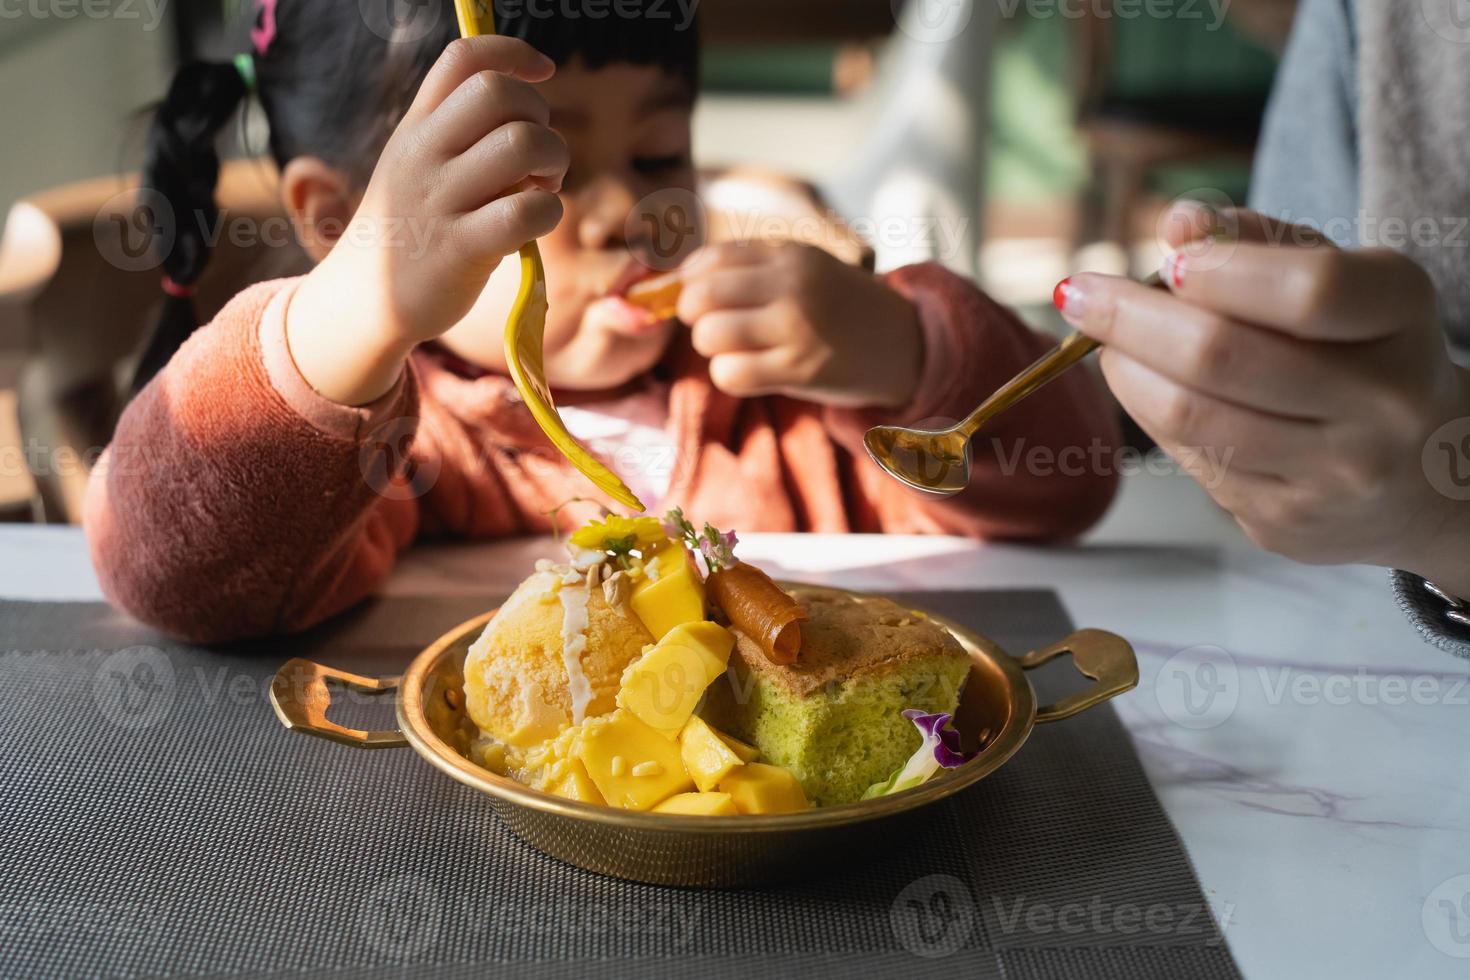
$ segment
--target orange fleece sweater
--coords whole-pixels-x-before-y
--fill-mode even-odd
[[[548,444],[505,377],[466,377],[431,350],[418,350],[397,386],[372,406],[349,409],[311,391],[291,361],[283,323],[295,282],[287,279],[250,288],[195,334],[127,410],[88,487],[85,520],[93,561],[112,602],[144,622],[191,641],[216,642],[302,630],[353,605],[379,588],[401,552],[421,537],[494,538],[550,532],[553,507],[594,491]],[[1114,412],[1085,372],[1072,372],[997,420],[975,444],[973,486],[950,500],[926,498],[897,485],[866,458],[860,439],[871,423],[960,417],[1050,344],[975,287],[934,265],[897,270],[886,281],[918,305],[926,343],[925,365],[913,404],[898,413],[840,410],[782,397],[736,400],[711,386],[706,363],[679,334],[660,368],[669,377],[669,431],[677,450],[666,506],[682,506],[692,519],[744,531],[889,532],[949,533],[979,538],[1051,539],[1077,536],[1103,514],[1117,487],[1111,467],[1083,464],[1117,445]],[[587,509],[569,508],[558,515],[564,527],[586,519]]]

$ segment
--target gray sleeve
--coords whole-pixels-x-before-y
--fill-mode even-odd
[[[1351,0],[1303,0],[1269,102],[1252,175],[1251,207],[1282,219],[1316,227],[1342,247],[1359,245],[1357,216],[1361,207],[1357,46]],[[1395,570],[1390,578],[1400,608],[1427,643],[1470,660],[1470,603],[1446,595],[1419,576]]]
[[[1303,0],[1276,78],[1264,119],[1251,182],[1251,205],[1254,209],[1296,223],[1311,225],[1342,246],[1357,245],[1357,215],[1360,205],[1356,47],[1350,0]]]
[[[1391,573],[1392,584],[1399,606],[1427,643],[1461,657],[1470,659],[1470,603],[1447,595],[1421,577],[1404,571],[1396,570]]]

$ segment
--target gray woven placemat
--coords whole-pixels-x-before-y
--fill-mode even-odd
[[[1239,977],[1177,837],[1148,785],[1128,738],[1110,706],[1037,730],[1018,756],[985,782],[937,806],[887,853],[854,855],[852,870],[782,888],[734,891],[669,890],[608,880],[544,857],[507,833],[482,797],[434,771],[409,750],[362,752],[283,731],[264,695],[272,672],[288,656],[303,654],[368,673],[395,672],[428,640],[493,602],[485,599],[381,601],[309,635],[221,652],[176,645],[98,604],[0,604],[0,976],[290,975],[294,977],[699,976],[703,978],[897,976],[1210,980]],[[974,625],[1017,653],[1060,638],[1071,625],[1053,593],[1014,592],[911,594],[905,598]],[[387,724],[387,708],[353,706],[351,724]]]

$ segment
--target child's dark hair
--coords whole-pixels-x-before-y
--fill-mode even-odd
[[[156,114],[150,130],[143,185],[166,200],[174,213],[174,244],[162,258],[166,295],[163,315],[140,361],[134,380],[134,392],[150,381],[197,326],[192,291],[209,260],[209,234],[219,218],[214,196],[220,165],[217,142],[221,132],[252,93],[257,96],[269,123],[271,153],[279,167],[298,156],[313,155],[345,171],[359,184],[365,183],[382,149],[433,63],[458,33],[451,0],[422,0],[396,25],[387,13],[375,19],[368,9],[396,9],[394,4],[367,4],[346,0],[280,0],[263,4],[255,58],[223,63],[194,62],[181,67]],[[697,26],[672,3],[584,4],[581,12],[548,0],[495,0],[498,33],[524,39],[561,65],[577,61],[594,70],[618,62],[662,67],[687,82],[692,100],[698,84]]]

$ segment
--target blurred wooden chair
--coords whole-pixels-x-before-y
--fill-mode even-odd
[[[1230,162],[1246,167],[1253,152],[1275,68],[1274,57],[1258,43],[1285,38],[1246,39],[1226,22],[1213,31],[1205,20],[1107,16],[1094,4],[1083,4],[1078,22],[1078,124],[1089,157],[1090,177],[1081,195],[1076,246],[1108,241],[1129,255],[1133,222],[1152,171],[1171,165]],[[1296,0],[1240,0],[1230,8],[1231,17],[1242,16],[1239,8],[1250,8],[1245,17],[1255,32],[1280,32],[1290,21]]]
[[[19,349],[22,355],[18,389],[20,437],[34,482],[36,519],[57,523],[79,523],[87,474],[111,436],[125,401],[135,362],[158,317],[161,271],[147,258],[133,259],[119,252],[119,225],[137,221],[137,185],[119,178],[106,178],[50,190],[17,203],[8,217],[0,253],[0,352]],[[233,296],[252,283],[303,272],[309,267],[281,211],[271,164],[249,160],[226,163],[217,195],[222,214],[217,243],[196,298],[201,322],[206,322]],[[709,234],[716,239],[745,237],[752,228],[768,229],[772,215],[793,218],[784,225],[853,264],[872,266],[872,250],[823,206],[811,186],[778,174],[754,170],[728,170],[704,174],[704,193],[709,202]],[[24,498],[18,506],[28,513],[34,505]]]
[[[61,187],[21,200],[10,210],[0,244],[0,350],[19,350],[21,358],[17,388],[19,427],[35,488],[37,520],[78,523],[88,470],[109,440],[125,400],[135,361],[157,318],[161,302],[160,271],[150,258],[129,255],[123,237],[138,219],[136,181],[112,177]],[[201,317],[208,318],[246,284],[304,269],[304,258],[292,242],[289,224],[279,208],[273,169],[254,161],[237,161],[224,166],[217,198],[221,208],[220,234],[211,262],[200,284],[197,302]]]

